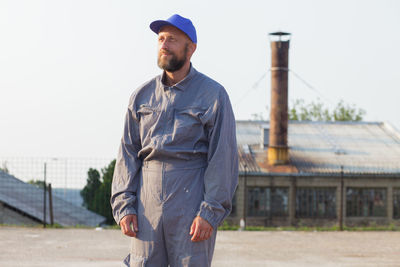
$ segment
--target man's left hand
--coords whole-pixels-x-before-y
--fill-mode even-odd
[[[193,221],[190,230],[190,235],[192,235],[191,241],[196,242],[206,240],[210,237],[213,231],[213,228],[210,223],[206,220],[199,216],[197,216]]]

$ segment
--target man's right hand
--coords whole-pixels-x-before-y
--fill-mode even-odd
[[[124,234],[131,237],[136,237],[138,231],[137,216],[138,215],[134,215],[128,214],[121,219],[120,224],[121,230],[123,233]]]

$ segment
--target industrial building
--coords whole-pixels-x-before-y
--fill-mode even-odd
[[[288,121],[288,60],[289,42],[287,33],[278,32],[270,35],[276,39],[271,41],[271,112],[269,121],[237,121],[237,135],[240,166],[239,184],[235,195],[233,209],[228,221],[238,224],[240,219],[244,219],[247,225],[276,226],[322,226],[345,225],[349,226],[362,225],[400,223],[400,132],[388,123],[378,122],[332,122]]]

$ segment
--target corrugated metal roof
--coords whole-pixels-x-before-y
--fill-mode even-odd
[[[12,207],[41,221],[43,221],[43,200],[44,194],[43,189],[37,187],[37,186],[26,183],[13,176],[0,171],[0,201]],[[82,207],[73,204],[58,197],[53,194],[52,198],[53,200],[53,206],[54,222],[64,226],[72,226],[79,225],[96,226],[104,222],[105,218]],[[50,224],[49,205],[49,201],[47,196],[46,222]]]
[[[249,146],[248,145],[238,146],[239,162],[239,170],[245,172],[260,172],[261,170],[258,165]]]
[[[345,173],[366,173],[387,174],[400,173],[400,133],[388,123],[374,122],[296,122],[290,121],[288,131],[288,139],[290,163],[296,167],[299,172],[308,173],[333,173],[340,172],[342,165]],[[248,145],[255,148],[259,147],[261,140],[261,128],[269,126],[269,122],[265,121],[237,121],[237,137],[239,146]],[[260,154],[261,148],[253,151],[254,155]]]

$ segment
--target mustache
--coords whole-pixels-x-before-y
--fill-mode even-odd
[[[171,53],[168,49],[162,49],[158,52],[161,54],[161,53],[169,55],[171,55],[175,53]]]

